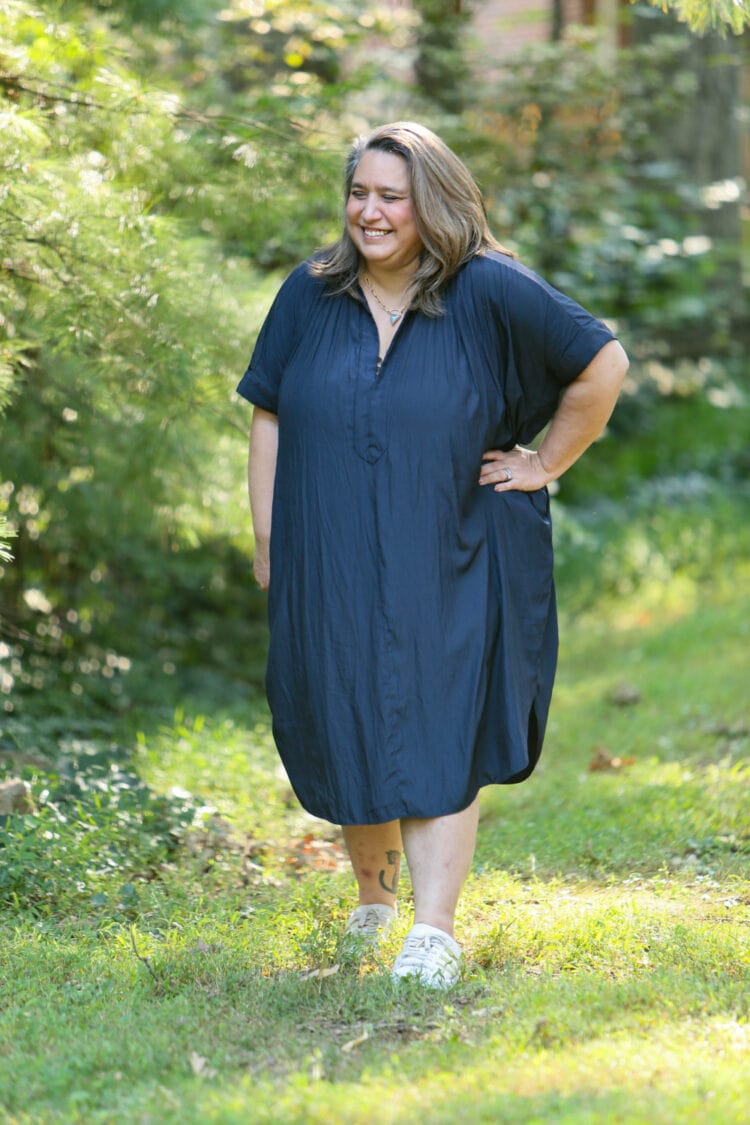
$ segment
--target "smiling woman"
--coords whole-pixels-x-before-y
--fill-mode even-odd
[[[422,244],[412,205],[408,166],[402,157],[393,153],[372,149],[366,151],[359,162],[346,205],[347,232],[362,259],[361,279],[367,289],[372,314],[378,328],[380,346],[379,357],[381,362],[392,340],[397,324],[407,305],[414,275],[417,271]]]
[[[355,293],[361,281],[363,258],[371,274],[379,260],[364,249],[391,233],[390,222],[409,239],[413,222],[418,241],[410,279],[411,305],[429,316],[440,316],[443,310],[441,290],[453,273],[474,255],[488,248],[514,256],[495,239],[488,228],[481,194],[465,166],[445,144],[431,132],[413,123],[399,123],[379,128],[354,143],[347,159],[344,184],[345,228],[341,239],[314,258],[310,271],[326,277],[332,290]],[[393,292],[399,287],[396,280],[388,275],[388,262],[383,260],[380,281]],[[376,201],[388,214],[373,215],[371,208]],[[354,209],[365,203],[368,209]]]
[[[456,904],[473,857],[480,787],[522,781],[532,773],[541,751],[555,668],[557,640],[547,482],[562,474],[601,431],[612,409],[628,362],[606,326],[508,256],[488,231],[481,196],[467,169],[437,136],[421,126],[404,122],[382,127],[353,145],[346,168],[344,228],[340,239],[292,272],[275,300],[238,391],[253,403],[249,481],[256,541],[255,575],[269,594],[270,645],[266,681],[276,743],[299,798],[309,812],[342,825],[359,889],[359,904],[350,917],[346,935],[353,942],[373,944],[394,919],[401,852],[406,854],[414,889],[415,923],[394,966],[393,978],[414,977],[432,987],[449,987],[458,977],[461,951],[452,933]],[[538,452],[524,447],[549,422],[549,429]]]
[[[392,287],[392,275],[402,273],[410,280],[416,268],[422,243],[416,223],[411,198],[408,169],[404,159],[395,154],[374,149],[365,152],[359,162],[346,205],[347,227],[350,237],[364,259],[368,270],[374,276],[380,275],[381,281]]]

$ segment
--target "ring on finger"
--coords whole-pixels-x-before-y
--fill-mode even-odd
[[[507,467],[504,468],[505,476],[505,482],[509,482],[513,479],[511,470]]]

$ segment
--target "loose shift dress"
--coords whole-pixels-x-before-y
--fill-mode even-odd
[[[303,263],[283,282],[237,391],[246,399],[278,415],[279,439],[270,542],[269,649],[266,682],[276,744],[297,796],[308,812],[338,824],[380,823],[404,816],[426,818],[458,812],[470,804],[482,785],[522,781],[532,773],[541,751],[556,664],[557,636],[548,491],[498,493],[477,483],[483,452],[529,442],[552,417],[562,388],[578,376],[613,335],[606,326],[512,258],[490,251],[474,258],[456,273],[444,291],[445,314],[438,318],[407,312],[381,365],[376,324],[362,295],[332,295]]]

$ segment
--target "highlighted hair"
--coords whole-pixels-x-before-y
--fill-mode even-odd
[[[394,154],[405,160],[409,171],[410,191],[416,226],[422,242],[420,262],[413,281],[410,306],[432,317],[441,315],[443,308],[441,290],[457,270],[471,258],[489,249],[516,256],[495,239],[489,229],[483,201],[479,189],[465,165],[437,135],[418,123],[396,122],[378,128],[368,135],[357,139],[350,150],[345,166],[344,201],[348,200],[356,168],[367,150],[377,150]],[[310,267],[312,273],[327,279],[333,293],[352,292],[355,296],[363,261],[345,226],[340,239],[317,254]]]

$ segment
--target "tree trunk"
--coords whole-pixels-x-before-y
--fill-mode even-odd
[[[703,188],[705,211],[705,233],[714,239],[730,241],[739,250],[740,232],[739,183],[741,172],[739,117],[741,58],[737,43],[714,34],[701,37],[691,33],[673,18],[652,10],[633,17],[632,41],[634,45],[647,42],[656,34],[668,33],[682,36],[685,41],[685,51],[680,69],[692,73],[696,82],[695,91],[685,97],[683,111],[661,139],[663,156],[674,161],[685,170],[687,180]],[[725,185],[724,189],[708,190],[710,185]],[[665,73],[665,82],[674,77]]]
[[[701,233],[713,241],[716,270],[711,282],[714,293],[721,292],[723,331],[729,351],[737,351],[748,338],[750,326],[743,289],[741,221],[742,156],[739,120],[741,73],[741,54],[738,41],[715,34],[699,36],[690,32],[671,15],[665,15],[652,8],[633,15],[632,45],[647,43],[658,34],[680,35],[684,40],[684,52],[679,67],[680,72],[689,72],[694,78],[694,90],[685,95],[682,111],[659,140],[662,157],[684,171],[686,183],[696,185],[701,197],[698,207],[701,220]],[[677,74],[664,73],[664,83],[676,81]]]
[[[563,0],[552,0],[550,37],[552,42],[558,42],[562,37],[564,23]]]
[[[417,84],[421,91],[444,109],[452,113],[460,113],[464,107],[465,85],[468,74],[468,68],[463,54],[463,34],[468,22],[469,16],[467,5],[450,0],[415,0],[414,6],[422,18],[416,34],[417,51],[414,67]]]

